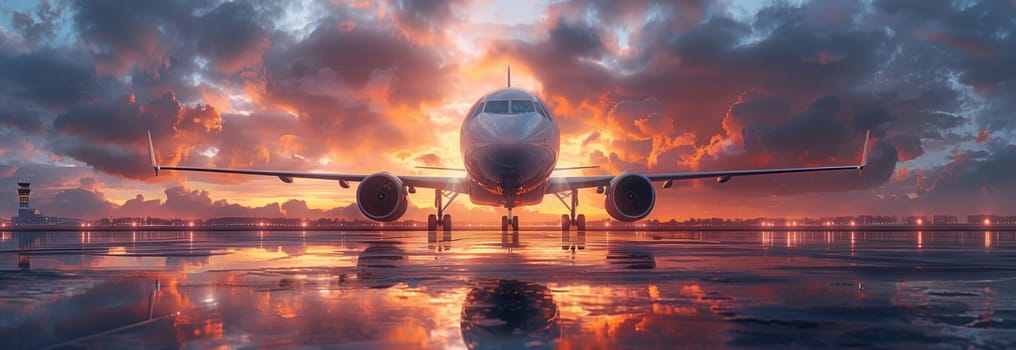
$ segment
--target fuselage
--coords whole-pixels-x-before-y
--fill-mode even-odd
[[[560,147],[560,132],[556,123],[546,106],[534,95],[523,90],[512,88],[506,88],[487,95],[478,100],[464,118],[460,135],[460,145],[469,183],[469,194],[472,202],[476,204],[505,206],[509,208],[540,203],[549,178],[556,165]]]

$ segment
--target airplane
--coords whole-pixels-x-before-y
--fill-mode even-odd
[[[655,182],[662,182],[662,189],[670,188],[675,180],[714,178],[720,183],[728,183],[733,177],[772,174],[854,170],[860,172],[866,166],[870,131],[866,133],[860,161],[857,165],[767,169],[644,174],[626,171],[615,175],[577,176],[551,176],[553,171],[591,168],[587,166],[559,168],[560,133],[556,120],[542,101],[532,93],[511,86],[511,75],[509,66],[507,87],[482,96],[468,111],[462,123],[459,142],[465,169],[434,167],[417,167],[427,169],[466,171],[464,176],[436,176],[394,175],[385,171],[367,174],[321,173],[158,165],[150,131],[148,135],[148,148],[151,164],[157,176],[161,170],[188,171],[273,176],[290,184],[296,178],[338,181],[341,188],[350,189],[350,182],[357,182],[356,202],[361,213],[372,221],[391,222],[402,217],[408,206],[407,196],[419,188],[434,189],[436,213],[428,216],[427,230],[452,230],[452,218],[445,211],[458,195],[465,194],[476,205],[501,206],[507,209],[507,215],[501,217],[501,231],[519,232],[519,217],[511,214],[515,208],[541,203],[545,195],[554,195],[569,211],[561,217],[561,230],[567,231],[574,227],[580,232],[586,229],[586,215],[577,213],[579,188],[596,188],[597,194],[605,194],[604,205],[608,216],[623,223],[644,219],[653,211],[656,198]]]

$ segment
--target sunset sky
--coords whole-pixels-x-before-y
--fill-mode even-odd
[[[802,216],[866,214],[1013,213],[1016,196],[1016,0],[964,1],[560,1],[111,1],[12,1],[0,3],[0,216],[16,215],[16,181],[33,182],[33,205],[47,215],[89,218],[116,216],[196,217],[265,216],[362,218],[354,203],[355,191],[327,181],[301,180],[286,185],[275,178],[167,172],[156,178],[148,164],[144,130],[151,130],[162,164],[370,174],[384,169],[397,174],[452,175],[456,173],[413,169],[420,165],[460,167],[459,130],[465,111],[485,93],[504,86],[505,65],[512,64],[514,86],[533,91],[547,102],[563,131],[559,166],[600,165],[586,174],[696,171],[853,164],[858,161],[865,130],[872,130],[870,165],[860,176],[854,172],[738,178],[724,185],[706,181],[680,182],[660,192],[652,218]],[[504,209],[474,206],[461,196],[449,209],[458,221],[494,222]],[[551,196],[543,204],[520,211],[524,222],[551,221],[567,211]],[[432,211],[433,192],[420,190],[404,218],[422,220]],[[580,210],[594,219],[605,217],[602,195],[583,190]]]

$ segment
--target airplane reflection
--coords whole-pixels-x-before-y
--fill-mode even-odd
[[[645,246],[632,243],[613,246],[608,249],[606,260],[609,265],[619,268],[628,269],[652,269],[656,267],[656,262],[654,254]]]
[[[480,281],[468,294],[461,313],[461,330],[464,343],[470,349],[511,349],[516,348],[539,349],[553,349],[562,334],[558,323],[559,312],[550,289],[545,286],[526,281],[493,279]]]
[[[357,279],[361,281],[371,288],[388,288],[395,285],[399,282],[398,275],[398,270],[406,265],[408,257],[404,249],[399,247],[400,242],[371,242],[358,256],[356,265]]]
[[[429,247],[431,250],[444,251],[448,251],[451,247],[450,243],[452,240],[451,231],[443,231],[443,234],[440,240],[438,240],[437,230],[428,230],[428,239]],[[439,245],[434,245],[437,243],[442,243]]]
[[[502,248],[519,248],[520,246],[519,236],[519,232],[515,231],[513,232],[501,231],[501,244]]]
[[[586,247],[586,231],[577,231],[574,238],[570,235],[570,231],[563,231],[561,237],[561,246],[562,250],[572,250],[573,252],[577,249],[580,250],[584,250]]]

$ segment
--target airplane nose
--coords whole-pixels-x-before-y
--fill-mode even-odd
[[[512,171],[517,170],[522,167],[529,157],[529,155],[527,151],[521,147],[506,144],[502,144],[491,152],[491,159],[497,168],[504,171]]]

